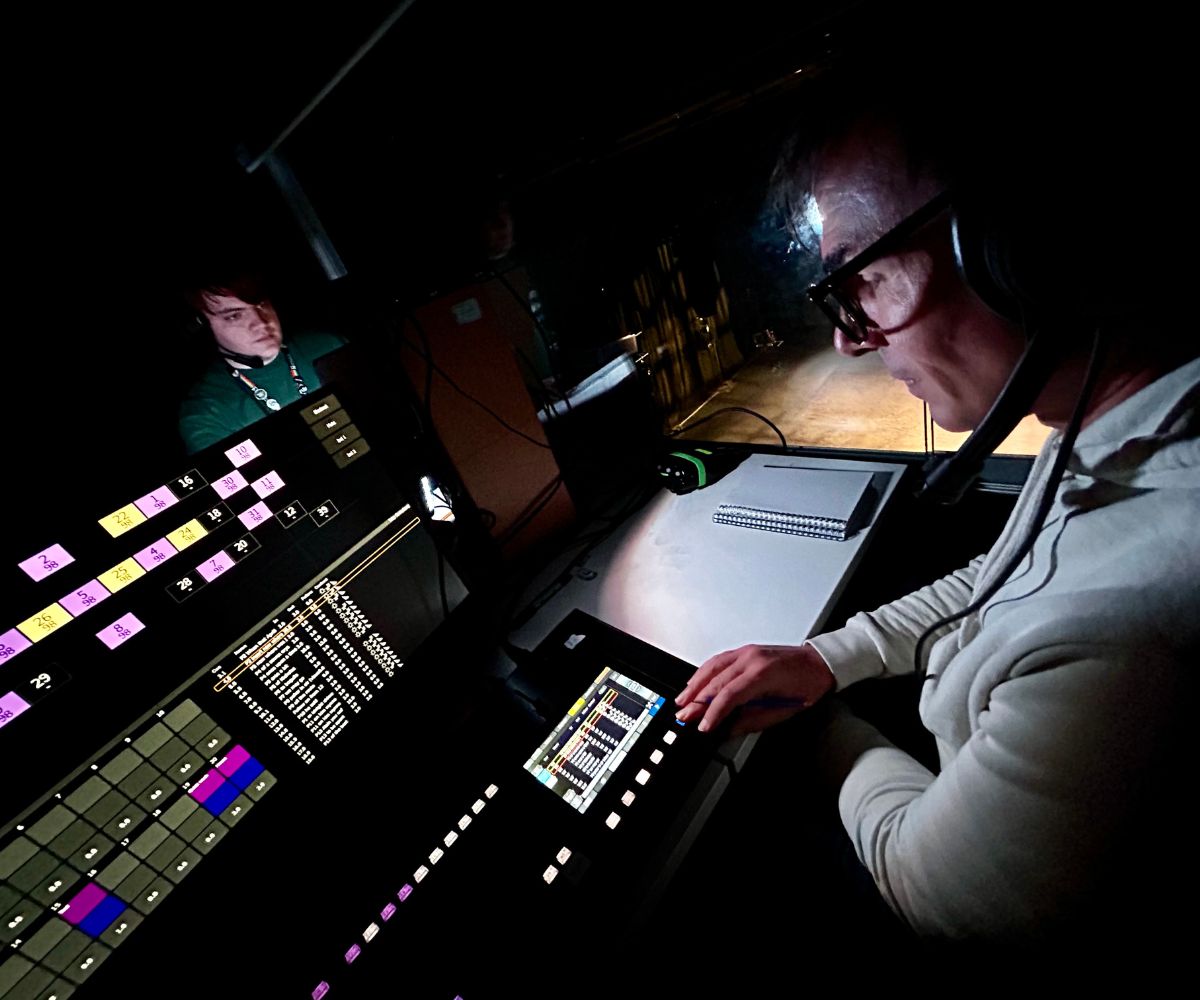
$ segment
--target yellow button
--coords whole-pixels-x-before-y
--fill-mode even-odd
[[[195,543],[207,533],[203,525],[198,520],[193,519],[165,536],[169,542],[173,544],[177,550],[181,550]]]
[[[36,642],[48,635],[74,617],[56,602],[17,626],[18,630],[32,642]]]
[[[132,557],[104,572],[98,575],[97,580],[113,594],[131,583],[146,572]]]
[[[581,697],[568,711],[568,716],[574,716],[586,704]]]
[[[99,524],[113,537],[116,537],[145,521],[146,517],[138,509],[134,504],[130,504],[99,520]]]

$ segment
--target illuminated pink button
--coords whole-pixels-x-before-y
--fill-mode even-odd
[[[148,571],[163,563],[178,551],[166,538],[162,538],[134,555],[134,558],[142,568]]]
[[[239,744],[232,749],[216,766],[218,771],[227,777],[231,776],[250,758],[250,754]]]
[[[361,953],[361,947],[357,944],[353,944],[345,954],[345,960],[347,964],[352,963]]]
[[[225,779],[213,768],[204,774],[189,791],[190,796],[202,804],[219,788],[225,783]]]
[[[233,465],[237,468],[260,456],[261,452],[251,440],[248,439],[223,452]]]
[[[413,891],[413,886],[410,884],[405,884],[397,894],[400,901],[403,902],[410,896]]]
[[[395,904],[389,903],[383,908],[380,914],[381,919],[387,923],[395,913],[397,908],[396,908]]]
[[[212,482],[211,486],[222,499],[227,499],[249,485],[245,478],[240,472],[235,471]]]
[[[94,883],[89,883],[78,893],[58,912],[68,923],[77,924],[85,918],[100,903],[109,895],[99,886]]]
[[[311,992],[312,1000],[321,1000],[328,992],[330,988],[328,982],[323,981]]]
[[[35,581],[39,581],[76,560],[58,543],[43,551],[19,563],[20,568]]]
[[[261,501],[238,515],[239,519],[246,528],[250,529],[254,529],[267,520],[271,515],[271,511],[265,501]]]
[[[176,504],[179,499],[165,486],[161,486],[133,502],[140,512],[148,518],[153,516]]]
[[[128,613],[95,635],[110,649],[114,649],[145,628],[144,624],[132,613]]]
[[[93,607],[110,595],[110,591],[95,579],[86,583],[74,592],[61,598],[58,603],[72,615],[76,617]]]
[[[211,558],[195,567],[197,571],[206,581],[211,582],[234,565],[233,560],[223,552],[219,552]]]
[[[286,484],[276,472],[272,471],[252,484],[254,491],[260,498],[264,498],[282,488]]]
[[[0,727],[2,727],[30,708],[30,704],[14,692],[10,692],[0,697]]]
[[[32,642],[18,630],[14,628],[0,636],[0,663],[4,662],[31,646]]]

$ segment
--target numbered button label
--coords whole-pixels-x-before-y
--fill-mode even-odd
[[[110,649],[115,649],[136,634],[144,629],[144,624],[132,613],[128,613],[95,635]]]
[[[184,601],[199,589],[205,585],[205,580],[197,573],[191,573],[176,581],[167,588],[168,593],[178,602]]]
[[[276,519],[286,528],[290,528],[304,518],[307,513],[306,509],[300,502],[293,502],[283,506],[276,515]]]
[[[262,499],[282,489],[285,483],[276,471],[273,470],[259,479],[252,484],[255,493]]]
[[[43,551],[19,563],[19,567],[34,581],[39,581],[75,561],[73,557],[60,545],[55,544]]]
[[[239,514],[238,518],[245,527],[252,530],[264,523],[271,517],[271,511],[265,501],[261,501]]]
[[[117,537],[140,524],[146,521],[146,516],[140,511],[136,505],[132,503],[100,519],[98,523],[113,537]]]
[[[260,543],[250,534],[246,534],[225,549],[225,553],[235,562],[240,561],[260,547]]]
[[[134,501],[134,504],[140,512],[148,518],[160,513],[178,502],[178,497],[165,485]]]
[[[168,533],[166,538],[177,550],[181,550],[193,544],[208,532],[199,519],[192,519],[174,531]]]
[[[248,439],[223,452],[236,469],[261,455],[261,451],[252,440]]]
[[[45,697],[64,684],[69,680],[70,676],[58,664],[49,664],[17,685],[17,692],[26,701],[32,704]]]
[[[193,493],[207,484],[207,480],[195,469],[171,481],[170,485],[171,491],[180,496]]]
[[[0,635],[0,664],[6,661],[31,646],[33,642],[17,629],[14,628]]]
[[[0,727],[4,726],[30,708],[30,704],[13,691],[0,696]]]
[[[91,580],[70,594],[64,596],[58,603],[72,615],[77,617],[95,606],[109,596],[109,591],[97,580]]]
[[[148,571],[155,568],[177,553],[177,549],[164,537],[134,555],[134,558],[141,567]]]
[[[230,569],[234,564],[234,560],[230,559],[224,552],[218,552],[217,554],[196,567],[196,572],[209,582]]]
[[[320,526],[325,524],[338,515],[339,510],[332,502],[327,500],[314,508],[310,515],[313,521]]]
[[[232,513],[230,509],[226,504],[222,502],[209,509],[199,516],[198,520],[210,531],[219,525],[224,523],[232,517]]]
[[[113,594],[119,591],[145,574],[146,570],[140,565],[136,559],[131,557],[108,570],[97,577],[98,581]]]
[[[35,643],[46,637],[71,620],[72,616],[60,605],[56,602],[18,625],[17,628],[30,642]]]

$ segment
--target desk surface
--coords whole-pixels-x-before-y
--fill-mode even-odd
[[[892,498],[904,469],[903,465],[761,454],[753,454],[737,469],[714,485],[682,496],[662,491],[594,550],[578,573],[509,638],[525,648],[532,648],[572,609],[579,608],[696,666],[717,652],[747,643],[798,644],[824,626],[825,620],[862,556],[883,510]],[[837,541],[777,533],[714,523],[711,516],[719,503],[725,502],[749,468],[766,462],[888,474],[887,485],[870,521],[850,539]],[[540,592],[562,569],[553,566],[530,587],[530,594]]]

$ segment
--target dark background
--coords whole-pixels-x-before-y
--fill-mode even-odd
[[[417,0],[280,148],[349,270],[349,278],[330,284],[266,170],[245,171],[396,7],[376,0],[312,9],[272,0],[241,4],[221,0],[155,12],[45,7],[11,14],[6,32],[6,297],[3,375],[9,418],[10,477],[36,492],[48,518],[61,516],[80,483],[100,481],[134,444],[161,453],[176,452],[175,407],[211,349],[184,309],[178,286],[196,262],[227,253],[268,264],[285,323],[338,324],[353,340],[381,335],[362,315],[415,304],[462,285],[481,262],[478,226],[498,198],[508,199],[514,218],[514,261],[528,267],[545,298],[547,319],[582,367],[620,333],[614,321],[631,279],[665,240],[685,262],[717,262],[739,332],[788,323],[804,284],[777,222],[764,209],[765,183],[783,133],[830,65],[850,74],[881,50],[943,49],[968,64],[979,55],[1007,91],[1028,101],[1030,52],[1050,52],[1081,95],[1103,86],[1118,97],[1110,107],[1112,148],[1128,155],[1127,125],[1179,94],[1146,85],[1141,72],[1177,31],[1151,7],[1107,16],[1108,48],[1096,48],[1097,18],[1016,4],[886,4],[863,0],[771,4],[754,0],[705,10],[698,4],[609,2],[602,5]],[[1142,203],[1144,191],[1112,192],[1114,246],[1137,247],[1139,221],[1121,213]],[[1156,135],[1155,158],[1174,159],[1178,129]],[[946,91],[971,106],[964,82],[948,78]]]
[[[23,504],[25,532],[4,534],[16,558],[51,535],[62,518],[78,519],[80,496],[148,453],[183,458],[175,430],[178,400],[211,354],[207,336],[191,322],[179,288],[197,266],[226,257],[266,265],[285,326],[333,324],[354,340],[383,336],[362,314],[378,317],[380,304],[410,306],[463,284],[480,261],[478,226],[498,197],[509,200],[516,218],[514,258],[539,273],[551,321],[567,341],[589,349],[617,336],[605,289],[638,267],[664,238],[687,230],[684,242],[710,252],[714,225],[744,233],[743,219],[756,220],[774,143],[748,114],[792,86],[792,70],[820,62],[831,42],[819,28],[843,4],[811,5],[781,15],[755,3],[716,17],[682,4],[590,6],[417,1],[280,148],[349,269],[349,279],[329,283],[267,170],[245,171],[395,8],[391,3],[368,2],[313,9],[272,1],[249,4],[220,1],[162,12],[46,8],[13,15],[7,33],[7,300],[4,363],[12,476],[39,499]]]

